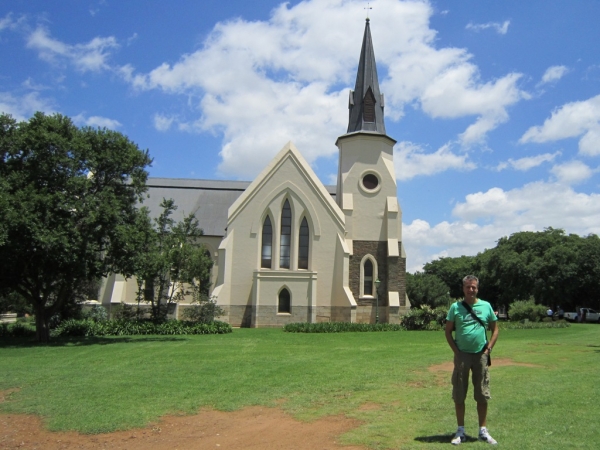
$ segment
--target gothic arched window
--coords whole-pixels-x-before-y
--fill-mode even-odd
[[[363,267],[363,295],[368,296],[373,296],[373,262],[369,259],[365,259]]]
[[[280,268],[290,268],[291,231],[292,219],[292,214],[290,205],[288,200],[286,200],[283,206],[281,217],[280,249]]]
[[[309,230],[308,223],[306,217],[304,217],[301,223],[299,231],[298,257],[298,269],[308,269],[309,253]]]
[[[284,287],[279,294],[278,303],[278,313],[291,313],[291,301],[290,292],[285,288]]]
[[[272,268],[272,244],[273,234],[271,221],[268,214],[264,221],[262,233],[261,268]]]

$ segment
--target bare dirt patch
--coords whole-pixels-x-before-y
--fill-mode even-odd
[[[342,416],[327,417],[310,423],[297,421],[278,408],[252,407],[230,413],[211,410],[202,410],[199,414],[191,416],[169,416],[148,427],[104,434],[84,435],[74,432],[51,432],[45,429],[39,417],[24,415],[0,415],[0,449],[56,450],[61,449],[75,449],[140,450],[144,449],[173,450],[220,449],[277,450],[307,450],[320,449],[365,450],[364,447],[339,445],[338,440],[339,435],[360,425],[359,421]]]

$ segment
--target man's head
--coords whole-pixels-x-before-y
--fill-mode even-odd
[[[463,291],[466,301],[474,302],[477,298],[478,289],[479,281],[477,277],[473,275],[468,275],[463,278]]]

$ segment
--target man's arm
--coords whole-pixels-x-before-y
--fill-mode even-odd
[[[455,354],[459,351],[453,338],[452,333],[455,329],[455,325],[453,321],[446,321],[445,333],[446,339],[449,345]]]
[[[492,332],[490,340],[488,344],[488,349],[486,349],[486,353],[489,354],[491,350],[494,346],[497,340],[499,332],[499,328],[497,325],[497,321],[494,321],[489,324],[490,331]]]

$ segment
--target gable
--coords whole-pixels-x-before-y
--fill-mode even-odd
[[[299,152],[292,143],[288,142],[261,173],[229,208],[228,219],[228,225],[234,221],[239,214],[251,204],[261,212],[260,206],[285,190],[292,192],[302,201],[309,210],[313,209],[312,214],[317,217],[313,203],[318,202],[327,212],[332,221],[336,223],[340,229],[344,229],[344,214],[332,198],[331,195]]]

